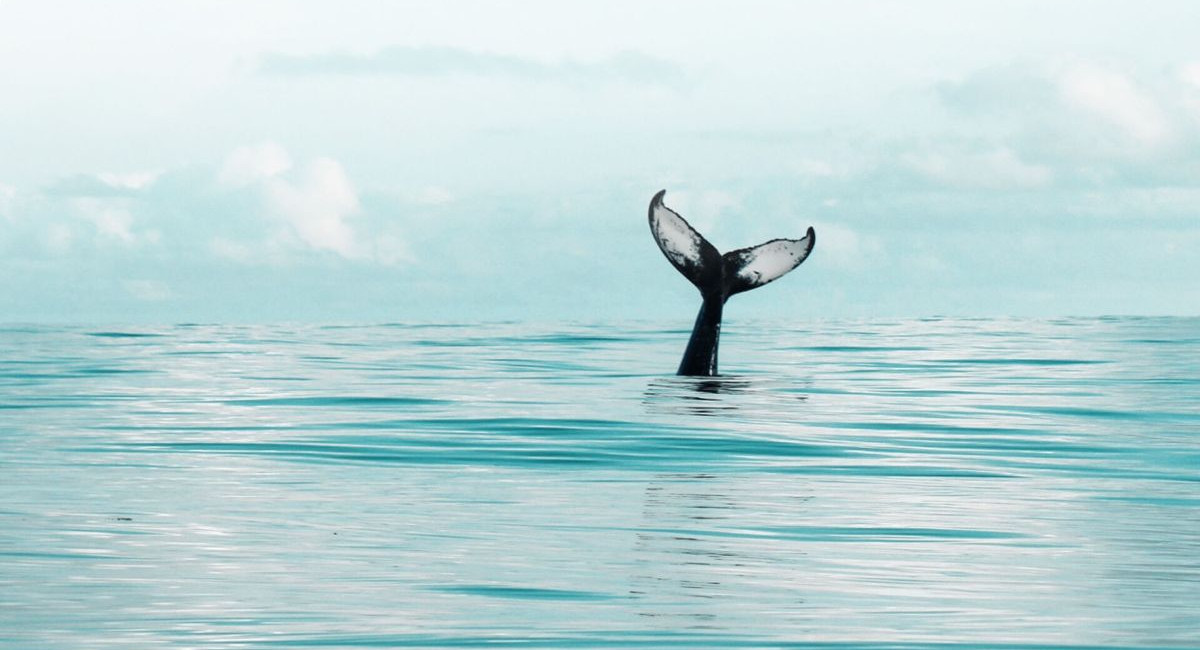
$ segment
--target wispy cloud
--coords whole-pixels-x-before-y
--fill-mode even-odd
[[[132,196],[137,193],[138,188],[108,183],[97,175],[91,174],[76,174],[58,180],[45,188],[44,192],[49,195],[65,198],[111,198]]]
[[[1178,74],[1179,79],[1192,87],[1200,89],[1200,61],[1195,61],[1184,64],[1180,68]]]
[[[236,149],[228,156],[217,175],[218,184],[230,192],[249,190],[259,194],[263,216],[277,224],[274,233],[263,245],[263,253],[300,249],[333,253],[348,260],[371,261],[390,265],[406,261],[408,255],[401,238],[390,232],[372,232],[367,238],[352,223],[362,210],[357,190],[340,163],[330,158],[315,158],[296,168],[289,153],[277,143],[267,142]],[[252,261],[260,257],[248,242],[217,237],[212,241],[211,250],[222,257],[242,261]]]
[[[0,182],[0,218],[9,219],[12,212],[12,206],[15,202],[16,194],[16,188]]]
[[[194,166],[159,172],[113,173],[80,173],[68,175],[28,193],[0,183],[0,251],[25,259],[71,256],[79,259],[117,255],[145,260],[172,258],[202,264],[221,259],[248,265],[303,266],[322,257],[365,265],[400,266],[412,259],[393,204],[364,207],[355,183],[339,161],[325,157],[295,159],[284,147],[272,141],[235,148],[215,167]],[[454,199],[444,190],[431,189],[425,203],[438,206]]]
[[[295,174],[289,174],[293,167],[291,157],[283,147],[272,142],[237,148],[228,156],[217,175],[218,184],[229,189],[251,188],[260,192],[264,209],[269,217],[278,221],[282,228],[277,234],[275,244],[291,243],[300,247],[320,251],[329,251],[350,259],[362,257],[362,252],[348,219],[360,209],[356,191],[339,163],[331,159],[323,158],[311,161]],[[215,250],[232,259],[247,259],[251,257],[245,250],[223,243],[213,245]]]
[[[135,244],[139,238],[133,231],[133,217],[128,206],[105,199],[81,198],[73,201],[77,211],[82,218],[92,223],[101,242],[110,241],[115,241],[125,245]]]
[[[432,47],[395,46],[366,54],[339,52],[308,54],[266,53],[259,58],[259,72],[266,75],[296,76],[301,75],[331,75],[466,76],[515,78],[533,81],[621,81],[641,84],[674,85],[683,82],[687,76],[684,69],[675,62],[638,52],[626,51],[595,61],[581,61],[571,60],[545,61],[507,54],[480,52],[455,47]]]
[[[831,221],[819,221],[813,224],[819,235],[821,260],[840,269],[856,271],[879,265],[884,252],[884,247],[876,237],[863,235],[851,227]]]
[[[440,186],[428,186],[419,191],[413,199],[415,203],[426,205],[444,205],[452,202],[456,199],[453,194],[445,188]]]
[[[1151,146],[1163,144],[1171,133],[1168,121],[1157,101],[1126,75],[1092,64],[1079,64],[1070,67],[1061,76],[1059,86],[1063,97],[1068,104],[1094,115],[1123,131],[1137,142]]]
[[[142,280],[126,280],[122,282],[122,286],[129,295],[141,301],[148,302],[160,302],[169,300],[174,296],[168,284],[162,281],[140,279]]]
[[[1053,171],[1045,165],[1031,164],[1020,159],[1011,149],[997,148],[985,151],[963,151],[929,150],[905,154],[901,159],[902,164],[922,176],[945,187],[987,189],[1016,189],[1040,187],[1049,183],[1053,177]]]
[[[1190,86],[1188,66],[1170,70],[1128,69],[1095,61],[1072,59],[982,69],[960,80],[939,85],[935,92],[959,134],[968,134],[968,148],[993,153],[941,166],[950,176],[982,178],[972,168],[997,180],[986,185],[998,185],[1006,178],[1018,187],[1070,184],[1111,187],[1165,184],[1194,184],[1200,164],[1193,144],[1200,140],[1200,123],[1186,113],[1189,106],[1200,104]],[[937,172],[938,160],[927,159],[913,168],[926,173]]]
[[[259,143],[261,144],[238,147],[225,160],[217,176],[218,183],[228,188],[238,188],[281,175],[292,167],[291,159],[284,147],[272,142]]]
[[[302,244],[314,250],[330,251],[349,259],[366,257],[366,252],[348,219],[360,210],[358,196],[340,164],[332,159],[321,158],[309,162],[297,179],[272,178],[264,185],[266,204],[269,211],[283,220]]]
[[[41,193],[54,207],[48,220],[43,224],[45,230],[43,240],[49,250],[58,253],[66,252],[82,237],[101,247],[117,244],[126,247],[158,243],[162,233],[154,229],[136,228],[134,211],[139,200],[159,176],[159,172],[142,172],[126,173],[104,172],[95,174],[81,173],[64,177],[42,188]]]

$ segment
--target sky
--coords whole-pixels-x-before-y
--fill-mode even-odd
[[[649,235],[645,209],[656,191],[723,251],[817,230],[812,256],[788,277],[732,300],[726,316],[796,319],[934,316],[1200,315],[1200,16],[1190,0],[1138,3],[1094,1],[601,2],[135,1],[92,2],[0,0],[0,322],[458,322],[476,320],[692,319],[699,294],[662,256]]]

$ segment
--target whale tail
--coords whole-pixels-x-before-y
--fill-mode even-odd
[[[810,226],[804,238],[796,239],[775,239],[753,247],[739,249],[722,254],[680,215],[663,204],[664,189],[653,197],[649,207],[649,222],[652,234],[660,249],[673,266],[700,290],[703,302],[678,371],[679,375],[717,376],[717,351],[724,304],[730,296],[765,285],[784,275],[801,264],[811,252],[815,243],[815,232]]]
[[[671,264],[694,284],[705,298],[720,296],[722,303],[730,296],[765,285],[781,277],[801,264],[811,252],[815,243],[815,232],[810,226],[804,238],[796,239],[774,239],[756,246],[729,251],[723,255],[680,215],[663,204],[664,189],[653,197],[649,209],[649,222],[654,239]]]

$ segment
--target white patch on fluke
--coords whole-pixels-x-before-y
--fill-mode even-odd
[[[737,270],[738,277],[752,287],[764,285],[784,275],[798,266],[805,260],[811,251],[813,242],[809,236],[796,240],[781,239],[770,241],[752,248],[736,252],[743,262]]]
[[[680,268],[701,263],[701,249],[702,237],[678,214],[668,208],[659,201],[655,201],[652,211],[652,232],[657,242],[672,264]]]

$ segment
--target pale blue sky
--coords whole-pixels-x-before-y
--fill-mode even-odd
[[[50,2],[0,1],[0,321],[355,321],[657,318],[689,321],[699,302],[693,288],[664,261],[647,230],[645,207],[656,190],[724,251],[817,228],[818,243],[809,261],[785,279],[732,301],[728,316],[797,318],[946,315],[1197,314],[1200,310],[1200,21],[1193,2],[764,2],[732,3],[660,2]]]

